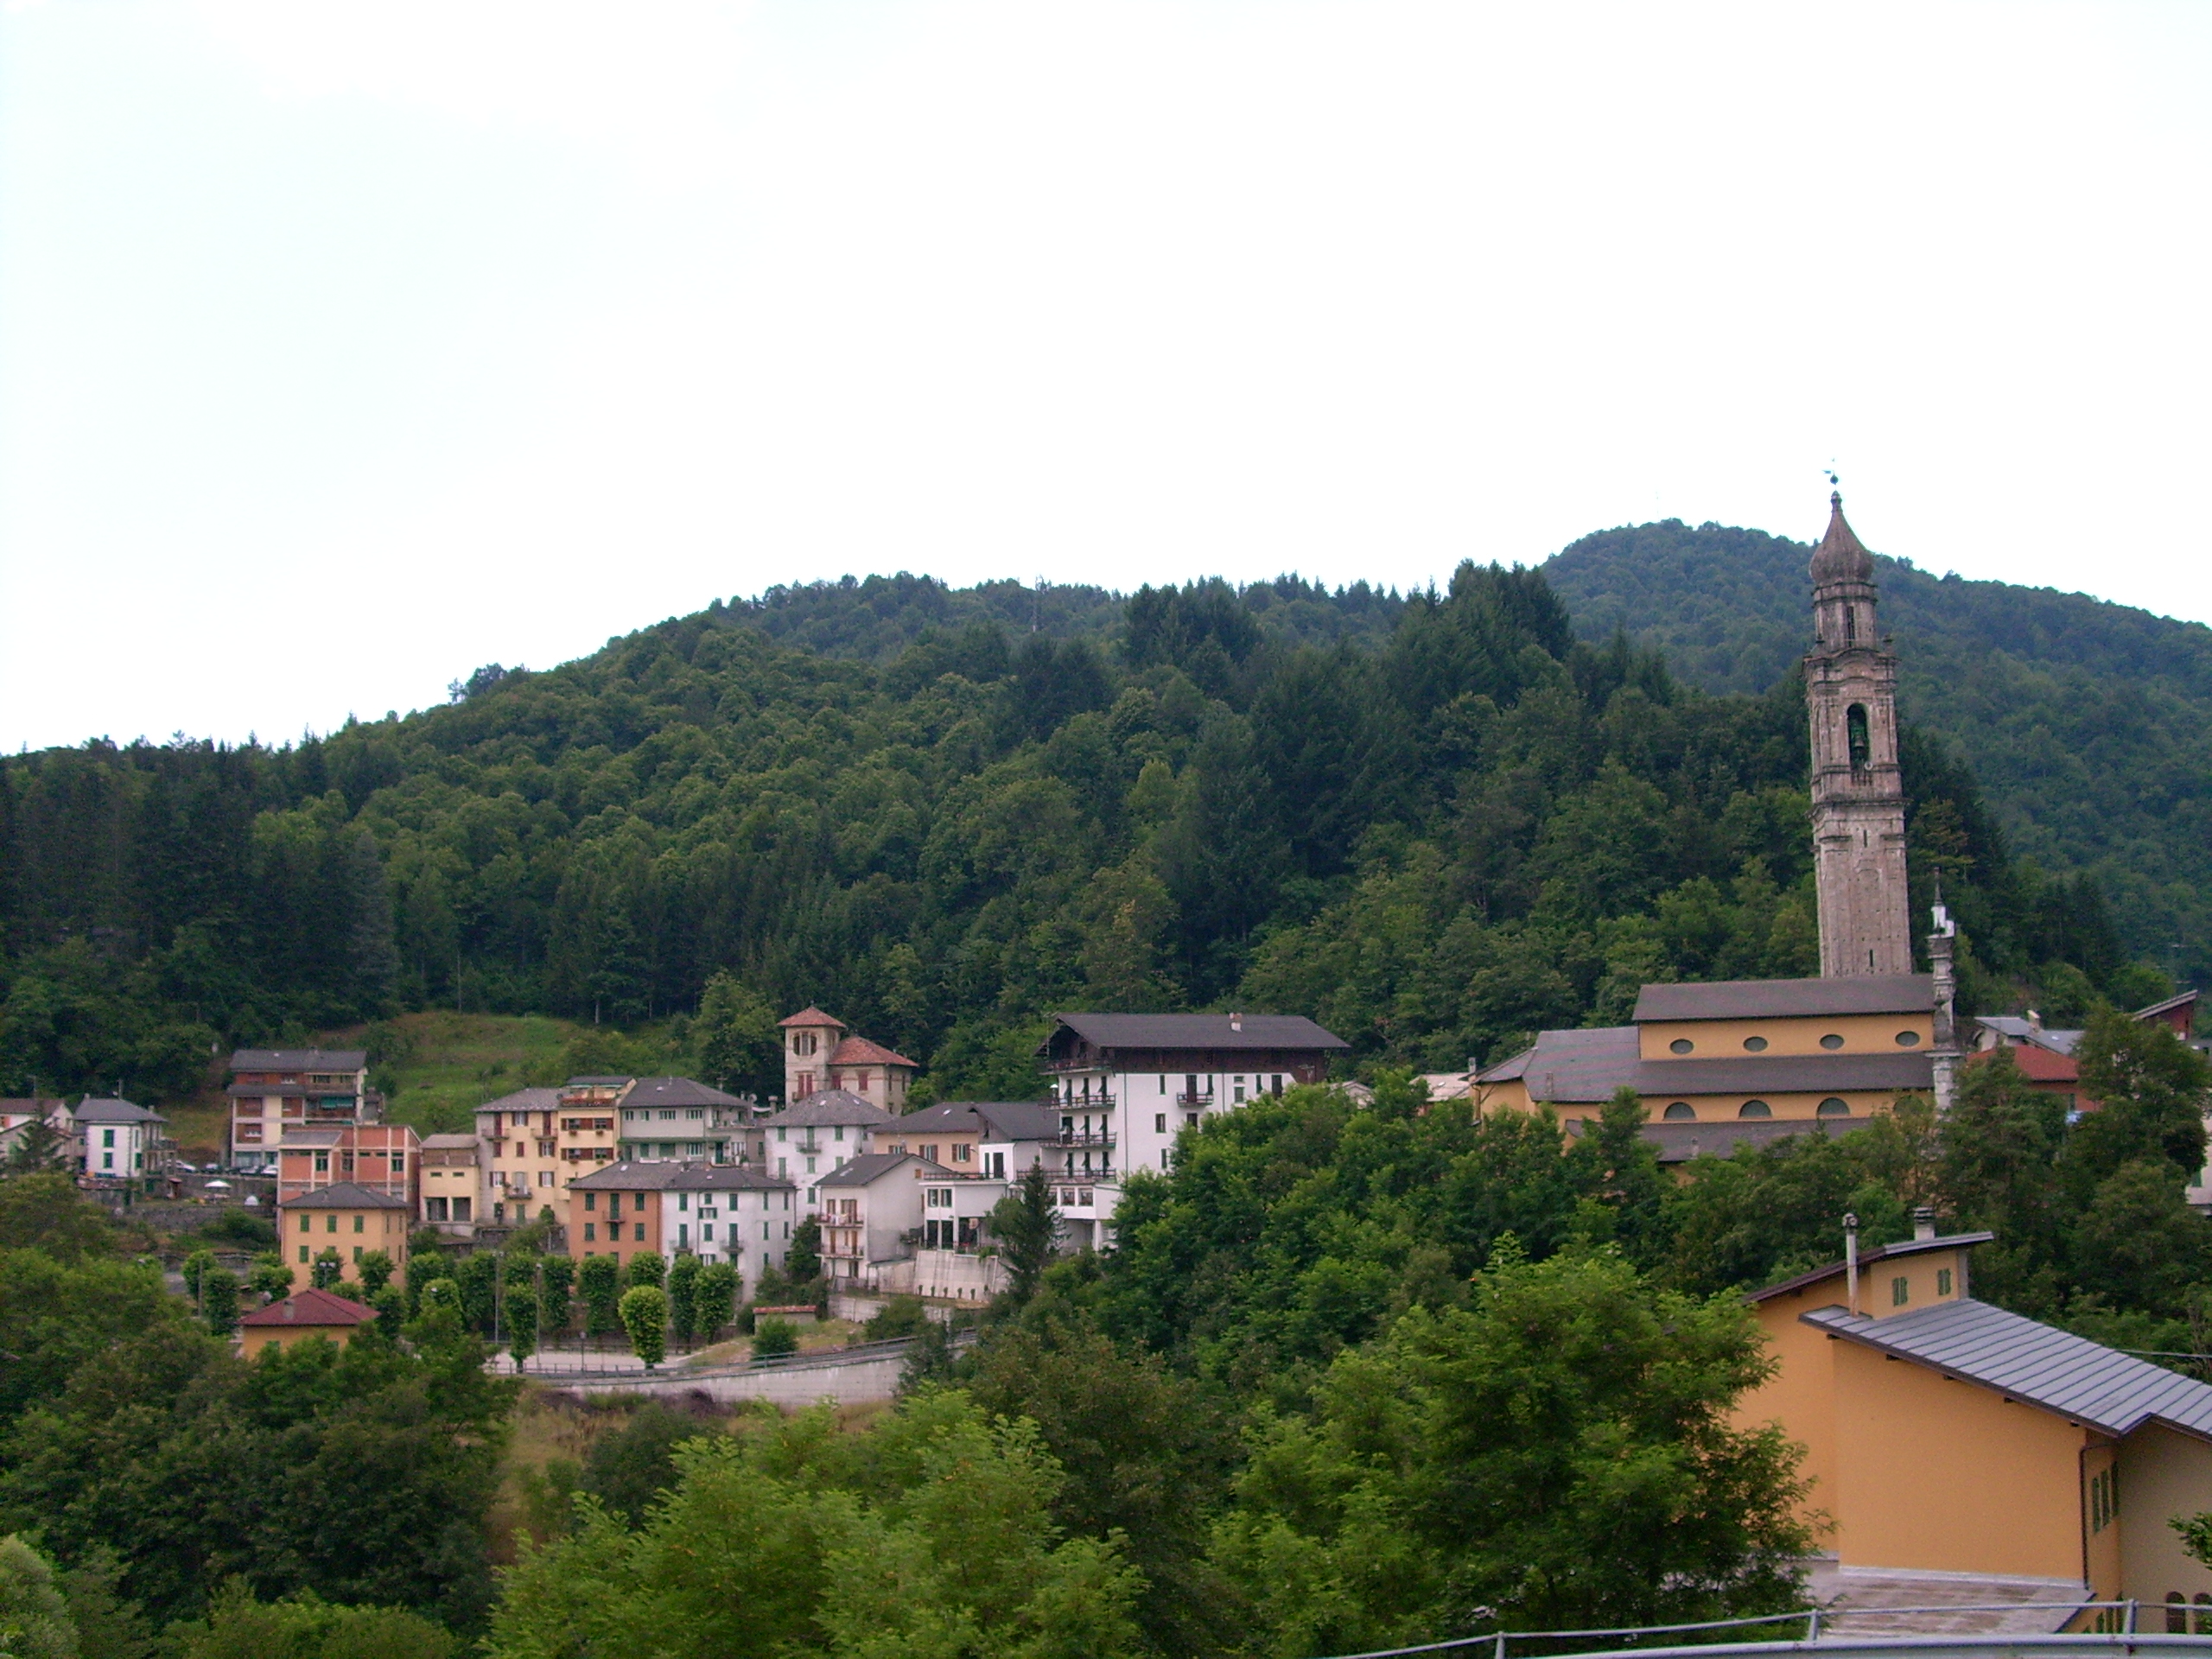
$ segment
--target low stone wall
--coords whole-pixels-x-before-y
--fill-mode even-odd
[[[688,1373],[680,1370],[627,1374],[563,1376],[553,1372],[539,1377],[546,1385],[586,1395],[632,1395],[662,1397],[702,1393],[720,1403],[765,1399],[781,1406],[801,1408],[826,1401],[840,1405],[893,1399],[906,1363],[904,1353],[873,1355],[839,1363],[804,1363],[758,1368],[737,1368]]]

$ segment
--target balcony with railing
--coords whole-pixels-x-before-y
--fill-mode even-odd
[[[1058,1146],[1070,1147],[1112,1147],[1116,1143],[1117,1136],[1111,1129],[1084,1130],[1063,1128],[1058,1135],[1056,1142]]]
[[[1063,1112],[1111,1109],[1116,1103],[1113,1094],[1103,1089],[1087,1095],[1058,1095],[1046,1103]]]
[[[1175,1103],[1179,1108],[1193,1109],[1209,1108],[1214,1104],[1216,1096],[1211,1091],[1199,1093],[1178,1093],[1175,1096]]]

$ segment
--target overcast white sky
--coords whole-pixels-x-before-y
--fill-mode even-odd
[[[2081,589],[2195,620],[2212,619],[2206,489],[2212,358],[2212,5],[1333,3],[471,3],[469,0],[49,0],[0,12],[0,745],[188,734],[279,738],[429,702],[482,662],[550,665],[638,626],[774,583],[895,569],[1132,586],[1210,574],[1424,583],[1465,556],[1533,563],[1590,529],[1671,516],[1817,535],[1831,458],[1868,543],[1936,569]]]

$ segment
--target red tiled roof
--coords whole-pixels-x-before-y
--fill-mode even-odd
[[[826,1014],[815,1006],[810,1005],[799,1013],[779,1021],[779,1028],[799,1027],[831,1026],[843,1030],[844,1023]]]
[[[320,1288],[308,1287],[243,1316],[240,1325],[252,1326],[349,1327],[373,1321],[378,1317],[375,1309]]]
[[[918,1069],[918,1063],[861,1037],[849,1036],[841,1041],[826,1063],[830,1065],[869,1064],[901,1065]]]

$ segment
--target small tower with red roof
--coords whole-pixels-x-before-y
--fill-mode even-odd
[[[918,1065],[910,1058],[852,1033],[843,1022],[813,1006],[779,1022],[785,1039],[786,1105],[823,1090],[837,1089],[856,1095],[884,1112],[895,1116],[905,1112],[909,1084]]]

